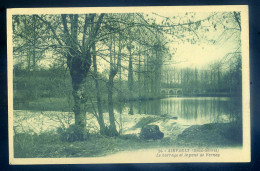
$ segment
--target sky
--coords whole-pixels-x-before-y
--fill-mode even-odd
[[[200,38],[201,40],[194,44],[186,43],[178,43],[169,44],[169,47],[175,47],[177,50],[171,60],[167,62],[169,66],[180,68],[204,68],[208,66],[208,65],[216,60],[220,60],[222,58],[228,53],[233,52],[237,50],[239,46],[239,42],[236,35],[231,35],[236,31],[230,31],[230,30],[222,36],[220,40],[213,45]],[[180,16],[182,17],[186,15],[183,13],[178,14],[174,13],[169,13],[165,12],[163,13],[158,13],[158,16],[152,15],[159,23],[161,22],[163,17],[167,17]],[[205,33],[201,34],[207,34],[207,37],[217,40],[223,32],[223,29],[217,29],[217,31]],[[202,20],[208,17],[213,14],[207,13],[195,13],[195,21]],[[211,24],[206,23],[207,26]]]
[[[237,49],[238,45],[233,41],[229,40],[231,41],[224,42],[226,43],[221,45],[223,46],[217,45],[211,45],[203,44],[197,45],[199,44],[194,44],[192,45],[187,43],[185,44],[179,45],[175,54],[172,60],[173,61],[177,62],[178,63],[173,65],[177,67],[178,67],[201,68],[207,67],[207,65],[215,61],[220,59],[226,55],[228,53],[233,52]]]

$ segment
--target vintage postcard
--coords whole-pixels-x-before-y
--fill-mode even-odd
[[[248,6],[162,6],[158,7],[47,8],[24,8],[7,10],[8,48],[8,85],[9,153],[10,164],[61,164],[124,163],[169,163],[192,162],[251,162],[250,135],[249,44]]]

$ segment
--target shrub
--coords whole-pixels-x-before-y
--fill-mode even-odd
[[[73,142],[76,141],[83,141],[87,139],[88,139],[89,135],[89,132],[86,130],[81,128],[81,127],[74,125],[70,125],[69,128],[67,128],[64,130],[59,129],[58,132],[60,133],[60,137],[61,141]]]
[[[38,157],[42,155],[44,156],[46,153],[46,144],[55,144],[60,142],[55,133],[53,132],[47,132],[39,135],[37,134],[22,133],[18,133],[14,135],[14,157],[17,158],[28,158]]]

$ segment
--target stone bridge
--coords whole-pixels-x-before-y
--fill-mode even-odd
[[[182,88],[161,88],[161,94],[164,95],[182,95],[183,93]]]

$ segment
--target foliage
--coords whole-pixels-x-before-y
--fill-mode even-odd
[[[56,134],[49,133],[42,136],[37,135],[25,134],[20,136],[15,135],[14,138],[15,142],[14,147],[14,158],[50,158],[83,157],[98,157],[106,155],[114,154],[118,152],[131,150],[135,150],[147,148],[156,148],[164,146],[166,147],[176,143],[166,138],[160,140],[152,141],[148,141],[142,140],[133,134],[124,135],[116,137],[111,137],[96,135],[90,135],[87,141],[77,141],[71,142],[61,141]],[[20,146],[19,142],[23,142],[26,146]]]
[[[60,128],[57,130],[60,135],[60,137],[61,141],[65,141],[69,142],[80,141],[87,140],[89,136],[89,135],[88,131],[84,129],[79,126],[75,125],[70,125],[69,127],[64,130],[60,129]]]
[[[35,134],[22,133],[16,134],[14,136],[14,157],[17,158],[30,158],[42,150],[44,150],[41,148],[49,143],[48,148],[45,148],[43,149],[47,151],[44,151],[45,154],[56,150],[53,149],[49,147],[51,147],[51,145],[49,145],[58,142],[60,142],[59,139],[54,132],[45,132],[47,133]]]

